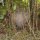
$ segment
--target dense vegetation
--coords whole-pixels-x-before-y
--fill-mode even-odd
[[[0,40],[40,40],[40,0],[0,0]]]

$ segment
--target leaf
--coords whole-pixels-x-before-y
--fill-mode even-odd
[[[28,3],[28,0],[22,0],[22,2],[27,3]]]
[[[14,4],[13,9],[14,10],[16,10],[16,4]]]
[[[5,17],[2,15],[0,15],[0,19],[3,19]]]

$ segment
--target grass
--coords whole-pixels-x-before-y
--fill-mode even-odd
[[[5,28],[6,34],[0,34],[0,40],[34,40],[40,40],[40,31],[36,31],[35,33],[36,37],[36,39],[34,37],[32,34],[27,32],[28,31],[24,29],[24,30],[17,32],[14,33],[13,30],[12,31],[10,27],[8,28],[9,27]],[[1,23],[0,27],[3,28],[2,24]]]

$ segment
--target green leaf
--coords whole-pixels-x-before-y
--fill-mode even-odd
[[[22,2],[27,3],[28,3],[28,0],[22,0]]]
[[[3,19],[5,17],[2,15],[0,15],[0,19]]]
[[[14,10],[16,10],[16,4],[14,4],[13,9]]]

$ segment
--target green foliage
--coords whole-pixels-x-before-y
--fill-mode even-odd
[[[37,0],[37,3],[40,4],[40,0]]]
[[[23,3],[28,3],[28,0],[22,0]]]
[[[14,4],[13,9],[14,10],[16,10],[16,4]]]
[[[5,17],[2,15],[0,15],[0,19],[3,19]]]
[[[13,10],[14,12],[16,10],[17,6],[21,6],[21,7],[26,9],[28,6],[29,0],[12,0],[12,7],[11,7]],[[9,9],[10,9],[10,0],[6,0],[5,2],[5,6],[4,7],[0,6],[0,11],[4,17],[5,13],[6,15],[6,10]],[[40,4],[40,0],[36,0],[38,1],[36,2]],[[39,11],[39,13],[40,13],[40,12]]]
[[[27,8],[28,4],[28,0],[14,0],[13,3],[13,10],[17,10],[16,9],[17,6],[21,6],[23,8]]]
[[[3,19],[5,14],[6,14],[6,7],[4,6],[5,7],[1,6],[0,7],[0,19]]]

